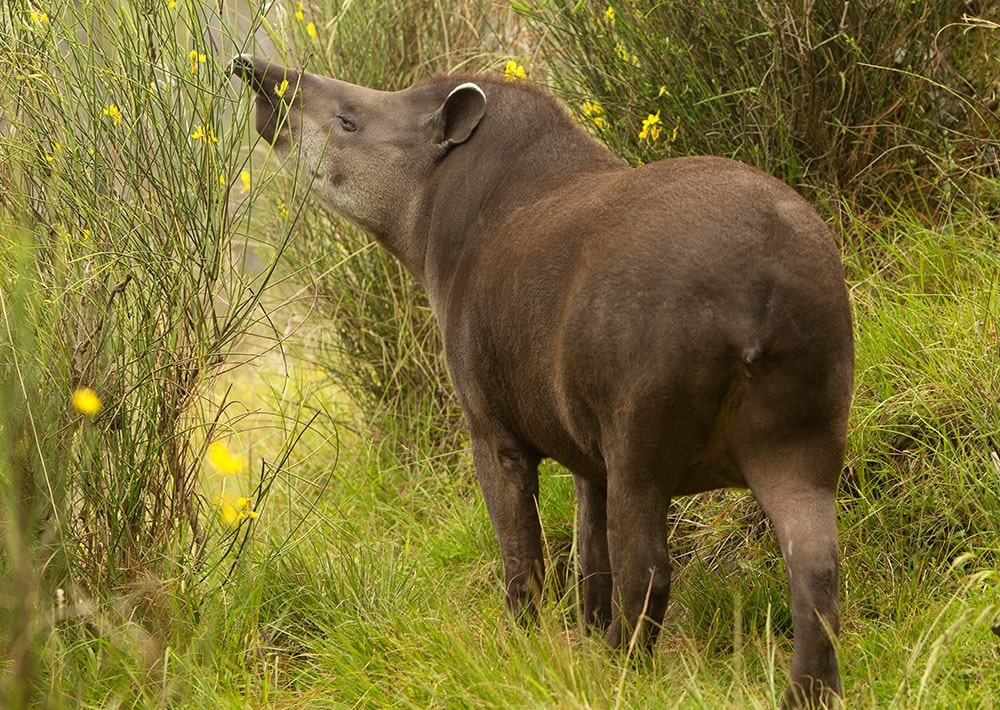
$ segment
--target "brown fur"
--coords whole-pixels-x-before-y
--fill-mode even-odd
[[[773,523],[788,570],[795,638],[787,703],[833,702],[841,686],[832,635],[838,633],[838,558],[834,498],[843,459],[853,374],[852,320],[837,245],[817,213],[788,186],[748,166],[720,158],[682,158],[631,169],[577,127],[562,107],[542,89],[489,77],[438,77],[401,92],[383,93],[241,57],[232,66],[257,92],[257,130],[279,150],[302,160],[321,202],[365,226],[426,287],[443,335],[448,364],[470,428],[476,470],[503,555],[508,606],[519,617],[538,601],[543,565],[537,505],[539,460],[553,457],[573,472],[577,492],[584,614],[618,648],[635,634],[645,648],[654,642],[667,605],[670,576],[665,513],[672,497],[727,486],[749,486]],[[282,101],[269,88],[284,76],[292,86]]]

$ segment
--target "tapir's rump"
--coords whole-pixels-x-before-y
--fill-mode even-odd
[[[838,558],[834,498],[843,459],[853,374],[852,319],[837,244],[815,211],[788,186],[748,166],[722,158],[682,158],[631,169],[577,127],[550,94],[528,84],[478,76],[437,77],[400,92],[380,92],[243,56],[231,68],[256,91],[257,131],[281,154],[295,154],[321,203],[367,228],[425,286],[441,329],[449,368],[470,431],[476,470],[503,556],[507,605],[518,618],[529,614],[538,597],[544,568],[537,505],[539,460],[551,456],[572,471],[577,491],[583,614],[615,647],[627,644],[634,633],[644,648],[653,643],[666,608],[670,577],[665,514],[672,496],[727,486],[749,486],[774,525],[788,571],[795,639],[786,704],[832,703],[841,690],[833,638],[838,631]]]

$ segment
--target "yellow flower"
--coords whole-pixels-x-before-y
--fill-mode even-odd
[[[234,525],[239,523],[246,519],[257,519],[258,513],[251,508],[251,499],[247,497],[239,497],[234,500],[229,496],[221,493],[217,493],[215,499],[215,504],[224,522],[229,525]]]
[[[220,174],[219,179],[219,184],[224,187],[227,183],[227,180],[225,174]]]
[[[615,13],[614,8],[609,4],[604,13],[604,18],[607,22],[611,24],[615,24]]]
[[[196,140],[203,140],[207,143],[217,143],[218,139],[213,130],[210,128],[206,131],[200,123],[195,129],[190,136],[191,139]]]
[[[298,2],[297,9],[294,15],[296,20],[301,23],[304,18],[303,10],[304,12],[304,7],[302,2]]]
[[[523,65],[518,64],[515,60],[511,60],[506,63],[504,74],[507,81],[513,81],[526,79],[526,72]]]
[[[284,201],[279,199],[277,206],[277,210],[278,214],[281,219],[286,220],[289,218],[289,211],[287,206]]]
[[[73,392],[71,398],[72,405],[77,411],[90,416],[97,414],[102,409],[102,403],[100,399],[94,391],[87,387],[80,387]]]
[[[167,5],[168,9],[174,9],[178,6],[176,0],[167,0]]]
[[[191,71],[192,74],[197,74],[199,70],[199,64],[204,64],[207,59],[206,54],[200,53],[194,49],[189,52],[189,59]]]
[[[248,497],[239,497],[236,502],[236,508],[239,510],[241,518],[247,518],[254,519],[258,517],[258,513],[251,508],[251,499]]]
[[[615,49],[616,53],[622,61],[628,62],[637,67],[639,66],[639,60],[636,54],[630,54],[622,43],[619,40],[615,45]]]
[[[47,13],[43,12],[40,13],[35,11],[31,11],[29,16],[30,20],[34,23],[40,25],[45,23],[49,20]]]
[[[313,22],[309,22],[306,26],[306,31],[308,36],[312,39],[317,39],[317,30],[315,25]]]
[[[120,110],[116,105],[112,103],[102,109],[102,113],[110,118],[115,126],[120,124],[123,118]]]
[[[276,83],[274,89],[275,93],[279,98],[283,98],[288,88],[289,84],[288,79],[283,79],[280,84]]]
[[[582,107],[585,115],[590,118],[595,125],[599,128],[604,128],[606,124],[603,107],[596,99],[591,102],[583,102]]]
[[[220,441],[214,441],[207,447],[206,454],[207,461],[219,472],[228,475],[232,475],[240,473],[245,470],[245,462],[243,458],[232,454],[224,442]]]
[[[47,162],[51,163],[55,161],[55,155],[62,151],[62,147],[59,142],[52,143],[52,153],[44,155]]]
[[[251,185],[251,176],[250,172],[246,170],[242,170],[240,176],[242,184],[241,193],[243,194],[247,193],[250,189]]]
[[[649,114],[647,118],[643,120],[642,129],[639,134],[639,138],[643,140],[648,138],[654,141],[658,140],[661,130],[662,123],[659,110],[654,114]]]

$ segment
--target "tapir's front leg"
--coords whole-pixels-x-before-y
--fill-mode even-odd
[[[539,486],[537,469],[540,458],[506,437],[473,435],[473,454],[476,471],[502,555],[505,573],[505,597],[508,608],[517,619],[522,621],[534,615],[540,598],[544,567],[541,546],[541,532],[537,503]]]

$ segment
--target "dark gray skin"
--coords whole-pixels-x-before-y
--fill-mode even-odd
[[[256,91],[256,129],[280,154],[296,158],[322,204],[365,227],[426,289],[443,336],[447,361],[470,431],[476,470],[504,560],[506,604],[516,616],[529,615],[540,595],[544,567],[537,505],[539,460],[550,456],[572,471],[577,492],[583,613],[614,647],[651,646],[667,607],[670,582],[666,513],[672,497],[724,487],[749,487],[773,523],[788,571],[795,639],[786,705],[834,704],[841,688],[834,642],[839,626],[835,490],[843,462],[853,376],[852,320],[837,244],[817,213],[788,186],[740,162],[706,157],[664,160],[633,170],[575,125],[565,110],[542,89],[487,76],[434,78],[397,93],[380,92],[241,55],[230,68]],[[290,84],[282,99],[274,90],[284,79]]]

